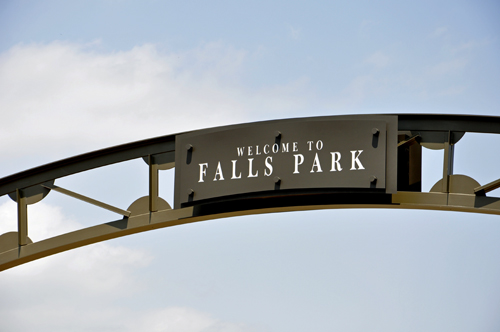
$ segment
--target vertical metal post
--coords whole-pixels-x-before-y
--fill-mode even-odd
[[[158,168],[154,161],[154,157],[151,155],[148,156],[149,166],[149,208],[150,212],[158,211],[157,210],[157,199],[159,194],[158,181]]]
[[[449,194],[449,181],[450,177],[453,173],[454,150],[454,146],[452,143],[452,133],[449,130],[447,140],[444,144],[444,150],[443,173],[443,180],[442,185],[443,183],[442,191]]]
[[[20,189],[16,189],[17,202],[18,206],[18,240],[19,246],[23,246],[27,244],[28,233],[27,226],[27,204],[26,199]]]

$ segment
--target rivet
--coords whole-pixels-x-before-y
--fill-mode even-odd
[[[193,148],[194,147],[190,144],[186,144],[185,146],[186,150],[191,151]]]
[[[374,136],[378,136],[380,132],[378,128],[372,128],[372,133]]]
[[[277,130],[277,131],[274,132],[275,137],[277,138],[281,137],[282,133],[281,132]]]
[[[187,190],[188,197],[189,196],[194,195],[194,190],[190,188],[190,189]]]
[[[280,183],[281,181],[280,177],[276,176],[273,178],[275,183]]]
[[[370,177],[370,182],[372,183],[376,183],[377,181],[377,177],[373,175]]]

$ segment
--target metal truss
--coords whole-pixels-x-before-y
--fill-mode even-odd
[[[236,216],[290,211],[345,208],[393,208],[439,210],[500,214],[500,198],[487,196],[489,192],[500,187],[500,178],[483,185],[466,175],[453,174],[454,147],[466,132],[500,134],[500,117],[461,115],[441,115],[402,114],[389,116],[397,118],[398,128],[397,161],[397,184],[397,193],[363,193],[352,191],[337,192],[314,189],[281,196],[241,195],[214,200],[191,206],[174,209],[158,195],[158,171],[175,167],[175,146],[176,134],[130,143],[88,153],[48,164],[5,177],[0,180],[0,196],[8,195],[18,203],[18,231],[0,235],[0,271],[47,256],[86,245],[123,236],[155,229],[206,220]],[[55,185],[57,179],[81,172],[143,157],[149,168],[149,196],[138,199],[126,209],[115,207]],[[117,213],[121,218],[116,220],[57,236],[33,243],[28,236],[28,205],[38,202],[52,191],[66,195]],[[422,147],[444,150],[442,177],[428,193],[421,191]],[[343,117],[323,117],[330,120]],[[362,119],[363,115],[348,117]]]

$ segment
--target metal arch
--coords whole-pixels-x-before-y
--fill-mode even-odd
[[[500,187],[500,179],[474,188],[473,192],[463,192],[457,188],[458,177],[453,174],[453,146],[465,132],[472,132],[500,134],[500,117],[463,115],[400,114],[391,116],[397,118],[399,138],[398,146],[403,148],[412,145],[419,149],[421,145],[438,143],[443,145],[444,153],[443,180],[430,192],[421,192],[418,187],[402,186],[399,182],[407,178],[398,176],[398,191],[393,194],[348,192],[339,193],[317,190],[299,192],[284,196],[241,195],[214,200],[193,206],[173,209],[158,196],[158,170],[173,167],[175,162],[175,135],[171,135],[135,142],[88,153],[41,166],[0,179],[0,196],[8,194],[18,202],[18,232],[0,235],[0,271],[53,254],[94,243],[149,230],[206,220],[244,215],[303,210],[346,208],[393,208],[443,210],[495,214],[500,214],[500,198],[485,196],[489,191]],[[150,193],[146,200],[139,199],[144,206],[133,211],[117,208],[54,185],[54,180],[83,171],[141,157],[149,164],[149,181]],[[43,198],[48,191],[54,190],[123,215],[124,218],[33,243],[28,236],[27,206]],[[323,117],[314,119],[358,119],[364,116],[342,116],[338,117]],[[290,121],[302,121],[305,119],[291,119]],[[238,128],[237,124],[225,128]],[[402,152],[397,159],[404,158]],[[418,168],[418,157],[414,166]]]

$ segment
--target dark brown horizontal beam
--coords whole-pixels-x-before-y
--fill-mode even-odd
[[[51,163],[17,173],[0,179],[0,196],[13,192],[19,188],[25,188],[51,180],[88,170],[145,156],[168,152],[174,153],[175,149],[175,135],[169,135],[130,143],[103,149],[83,154]]]
[[[500,117],[494,116],[459,115],[426,114],[398,114],[398,126],[400,131],[441,131],[464,132],[493,133],[500,134]]]

